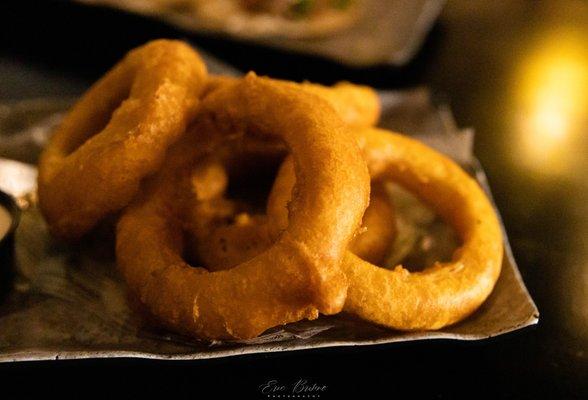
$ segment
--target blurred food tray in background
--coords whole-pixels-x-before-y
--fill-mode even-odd
[[[445,0],[352,0],[357,3],[352,7],[354,15],[339,22],[334,22],[335,18],[321,17],[319,21],[302,25],[286,21],[280,26],[278,21],[270,21],[266,18],[252,17],[254,24],[242,15],[237,18],[215,16],[207,17],[196,11],[199,3],[208,3],[196,0],[75,0],[88,5],[112,7],[162,20],[187,32],[202,34],[220,37],[224,36],[232,39],[321,57],[352,66],[361,67],[384,64],[399,66],[406,64],[414,57],[443,8]],[[227,3],[239,0],[226,0]]]

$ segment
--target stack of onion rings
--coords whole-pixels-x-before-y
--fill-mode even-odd
[[[388,179],[400,184],[415,193],[429,204],[456,229],[463,242],[450,263],[437,263],[421,272],[410,273],[400,265],[391,270],[378,267],[352,247],[346,254],[343,267],[350,284],[344,310],[366,320],[395,329],[406,330],[438,329],[461,320],[478,308],[491,292],[500,272],[503,252],[501,230],[492,206],[478,184],[457,165],[446,157],[414,140],[387,131],[370,128],[358,131],[357,136],[362,147],[372,178],[376,180]],[[264,239],[271,243],[288,225],[288,202],[296,181],[292,160],[288,158],[280,169],[268,201],[268,217],[263,221],[267,224],[248,228],[247,234],[255,238],[262,231]],[[235,248],[246,247],[248,242],[245,232],[237,231],[232,234]],[[366,221],[368,232],[375,222]]]
[[[173,330],[204,339],[241,339],[254,337],[272,327],[343,311],[379,325],[402,330],[436,329],[458,322],[476,310],[492,291],[500,272],[503,251],[501,231],[493,207],[477,183],[451,160],[414,140],[373,127],[380,117],[379,98],[373,89],[343,82],[331,87],[261,78],[252,73],[243,78],[209,76],[196,51],[181,42],[158,40],[132,51],[84,95],[61,123],[39,161],[39,204],[53,235],[63,239],[78,239],[108,215],[120,212],[116,235],[117,263],[132,295],[153,318]],[[390,270],[378,267],[390,250],[396,234],[394,205],[382,185],[391,180],[412,191],[455,228],[462,241],[451,262],[436,264],[420,272],[409,273],[402,265]],[[252,210],[246,202],[229,198],[229,184],[275,166],[277,170],[263,213]]]

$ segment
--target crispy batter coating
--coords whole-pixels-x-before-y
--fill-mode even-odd
[[[119,210],[128,204],[136,193],[143,178],[156,172],[163,161],[167,147],[178,139],[193,116],[200,93],[204,86],[206,73],[205,65],[195,51],[188,45],[178,41],[156,40],[129,52],[126,57],[90,88],[73,107],[55,132],[40,158],[38,184],[39,204],[53,234],[63,239],[76,239],[83,235],[105,216]]]
[[[307,82],[297,83],[289,81],[281,81],[282,83],[298,87],[303,90],[316,95],[327,101],[337,112],[346,124],[353,127],[366,127],[373,126],[377,124],[381,115],[381,105],[379,97],[376,91],[370,87],[343,81],[330,86]],[[211,75],[208,79],[204,93],[205,96],[225,86],[235,84],[240,79],[232,77],[215,75]]]
[[[353,127],[367,127],[376,125],[381,115],[381,107],[380,100],[376,91],[371,87],[359,85],[347,82],[339,82],[332,86],[325,86],[318,84],[308,82],[304,82],[300,84],[304,90],[311,92],[327,100],[339,114],[343,118],[344,122]]]
[[[413,139],[379,129],[369,128],[357,133],[372,179],[387,179],[398,183],[414,193],[427,203],[443,218],[454,227],[463,242],[450,263],[438,263],[421,272],[411,273],[401,266],[391,270],[380,268],[347,251],[343,266],[350,284],[344,310],[363,319],[392,328],[403,330],[415,330],[438,329],[461,320],[477,309],[491,293],[500,273],[503,254],[503,242],[501,230],[493,207],[479,185],[454,162],[436,151]],[[289,189],[288,181],[295,178],[291,167],[281,167],[273,190],[281,191]],[[269,213],[269,223],[283,226],[287,213],[284,207],[277,207],[277,214]]]
[[[362,259],[373,264],[381,265],[389,253],[395,240],[397,233],[395,208],[392,200],[381,184],[373,183],[371,189],[370,203],[364,214],[362,221],[362,231],[359,232],[349,246],[348,250]]]
[[[342,256],[359,225],[369,199],[369,175],[355,140],[332,108],[320,98],[283,83],[249,74],[237,85],[211,93],[202,103],[198,118],[212,120],[221,132],[255,132],[259,134],[281,136],[292,152],[297,180],[296,189],[291,204],[290,225],[268,250],[228,271],[212,272],[190,266],[182,259],[183,245],[181,224],[174,220],[180,219],[184,208],[177,196],[186,191],[181,182],[184,176],[189,181],[191,165],[175,153],[191,148],[185,143],[178,143],[170,153],[171,159],[154,178],[145,194],[126,209],[117,226],[117,258],[120,269],[129,287],[152,314],[169,326],[192,335],[209,339],[254,337],[271,327],[308,318],[316,318],[319,312],[330,314],[340,311],[345,300],[347,280],[340,268]]]
[[[350,244],[348,250],[368,262],[376,264],[381,263],[392,246],[396,233],[396,227],[394,223],[394,208],[391,200],[380,183],[373,182],[371,189],[370,203],[363,217],[361,230]],[[262,229],[267,231],[270,239],[279,236],[280,232],[288,227],[288,212],[290,199],[296,180],[291,159],[288,158],[280,167],[278,174],[269,196],[267,204],[267,216],[270,222]],[[240,247],[245,246],[241,242]]]

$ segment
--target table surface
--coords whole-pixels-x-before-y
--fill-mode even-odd
[[[435,341],[356,348],[342,348],[187,362],[169,362],[138,360],[96,360],[0,364],[0,384],[17,387],[21,395],[40,390],[69,395],[73,379],[93,392],[112,395],[113,384],[118,393],[177,393],[193,399],[205,390],[219,397],[230,393],[242,398],[263,397],[258,387],[271,379],[287,385],[302,379],[329,387],[320,397],[335,398],[342,394],[368,398],[379,393],[398,398],[412,397],[585,398],[588,394],[588,182],[588,149],[588,3],[581,1],[449,1],[416,60],[403,68],[384,67],[350,69],[333,63],[208,37],[190,36],[151,19],[65,2],[4,1],[0,6],[0,101],[42,96],[78,95],[129,49],[155,37],[183,37],[241,69],[283,78],[331,83],[343,79],[385,88],[403,88],[418,85],[430,86],[437,102],[450,104],[459,126],[476,128],[475,152],[486,170],[525,281],[542,314],[538,326],[490,340],[475,342]],[[43,378],[47,385],[30,384]]]

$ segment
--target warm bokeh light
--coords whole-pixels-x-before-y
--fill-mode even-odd
[[[538,168],[543,172],[560,172],[570,166],[572,159],[574,137],[580,134],[588,113],[588,42],[583,35],[577,35],[567,32],[545,37],[524,65],[517,80],[520,97],[518,117],[519,117],[523,162],[532,167]]]

